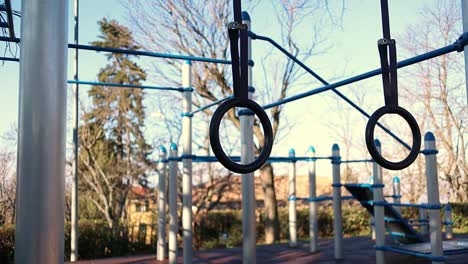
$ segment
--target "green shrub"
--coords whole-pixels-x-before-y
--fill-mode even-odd
[[[14,239],[15,231],[14,226],[0,226],[0,263],[13,263],[14,243]]]

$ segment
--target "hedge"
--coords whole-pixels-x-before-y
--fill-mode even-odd
[[[156,252],[154,240],[152,244],[148,245],[143,241],[133,241],[129,239],[125,228],[119,228],[112,231],[102,222],[91,222],[81,221],[79,227],[79,259],[93,259],[118,256],[145,254]],[[242,210],[230,210],[228,211],[214,211],[199,217],[199,221],[195,222],[194,243],[195,250],[226,247],[239,247],[242,242]],[[370,233],[369,216],[365,209],[352,201],[343,202],[342,210],[343,218],[343,229],[345,236],[366,235]],[[14,226],[0,226],[0,263],[12,263],[14,248]],[[318,209],[319,237],[333,237],[333,210],[330,204],[323,203]],[[468,227],[468,204],[452,204],[454,226],[462,229]],[[298,239],[307,240],[309,235],[308,212],[308,207],[298,207],[297,214]],[[280,228],[280,237],[283,242],[288,239],[288,208],[279,208]],[[261,243],[264,239],[264,215],[257,211],[257,243]],[[404,217],[413,219],[418,217],[418,210],[413,208],[405,208],[401,211]],[[65,236],[65,258],[69,260],[70,244],[69,228],[67,224]]]

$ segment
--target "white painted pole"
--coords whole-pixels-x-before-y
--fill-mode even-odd
[[[445,213],[444,215],[445,217],[445,238],[449,240],[452,239],[453,239],[453,222],[452,209],[450,205],[451,204],[447,204],[444,209]]]
[[[439,194],[438,177],[438,173],[436,155],[436,148],[435,139],[434,135],[430,132],[426,133],[424,138],[425,146],[426,179],[427,181],[427,193],[428,203],[435,205],[440,205]],[[440,210],[429,210],[429,226],[431,247],[433,256],[443,256],[442,239],[441,218],[441,214]],[[443,263],[434,261],[431,263]]]
[[[468,32],[468,0],[461,0],[463,29],[463,32]],[[466,46],[464,46],[464,50],[465,68],[466,83],[466,87],[467,105],[468,103],[468,47]]]
[[[317,201],[309,201],[309,233],[310,239],[309,252],[313,253],[317,252],[318,248],[317,247],[318,233],[317,210]],[[316,198],[316,152],[314,147],[310,146],[308,150],[308,158],[310,159],[308,162],[309,189],[309,196],[312,200]]]
[[[427,210],[423,208],[419,208],[419,221],[417,221],[421,224],[420,229],[420,233],[423,235],[427,235],[429,230],[427,222],[428,220],[428,216],[426,211]]]
[[[183,112],[185,113],[182,118],[183,160],[183,171],[182,186],[183,208],[182,215],[183,237],[183,262],[187,264],[192,262],[193,251],[192,248],[192,234],[193,236],[192,227],[192,160],[190,156],[192,155],[192,117],[190,114],[192,107],[192,100],[191,79],[192,75],[191,70],[191,62],[186,60],[182,67],[182,86],[187,90],[183,92]]]
[[[375,235],[375,224],[374,217],[375,216],[371,215],[369,220],[370,224],[371,236],[371,238],[374,242],[376,238]],[[370,184],[374,184],[374,176],[373,174],[369,181]],[[373,166],[377,165],[376,164],[375,160],[373,163]],[[374,172],[375,172],[374,168],[373,171]]]
[[[157,260],[161,261],[165,259],[166,245],[166,192],[167,170],[167,151],[165,147],[161,146],[159,150],[158,169],[159,174],[158,179],[158,226],[157,249]]]
[[[66,106],[67,72],[68,0],[23,0],[21,6],[21,29],[19,87],[19,114],[16,209],[15,252],[15,263],[55,264],[64,262],[64,246],[65,182]]]
[[[242,219],[243,247],[242,245],[243,253],[243,264],[251,264],[256,263],[256,219],[255,210],[256,206],[255,193],[255,182],[254,173],[250,173],[241,175],[242,187]],[[249,115],[240,115],[241,137],[241,162],[244,164],[252,162],[254,158],[253,131],[253,116]],[[247,25],[249,30],[251,30],[251,22],[250,17],[247,12],[242,12],[243,23]],[[252,67],[249,65],[248,80],[249,87],[252,86]],[[251,40],[249,36],[248,43],[248,55],[249,61],[252,57]],[[249,97],[252,97],[252,91],[249,91]]]
[[[291,161],[289,165],[289,203],[289,247],[297,247],[297,223],[296,200],[296,161]],[[289,152],[289,158],[295,158],[295,150],[291,149]]]
[[[401,203],[401,193],[400,182],[400,178],[396,176],[393,179],[392,185],[393,189],[393,202],[396,203]],[[395,205],[395,210],[400,213],[400,207],[396,206]]]
[[[71,205],[70,242],[71,244],[70,261],[73,262],[78,260],[78,226],[79,222],[78,215],[78,164],[79,156],[78,150],[79,146],[78,133],[79,111],[79,86],[76,82],[72,87],[73,97],[73,149],[72,172],[71,199]],[[79,0],[74,0],[74,43],[79,45]],[[79,62],[78,49],[74,49],[74,80],[78,82],[79,76]]]
[[[383,206],[374,205],[374,217],[375,239],[376,247],[380,247],[385,245],[385,229],[384,210]],[[378,186],[383,184],[382,167],[375,162],[373,164],[373,177],[374,175],[373,184],[373,197],[375,202],[384,202],[383,190],[384,189]],[[380,250],[376,250],[376,264],[385,264],[385,255],[384,251]],[[381,153],[381,145],[380,141],[376,139],[374,143],[379,153]]]
[[[168,189],[169,203],[169,264],[175,264],[177,261],[177,241],[178,225],[177,204],[178,192],[177,169],[177,145],[173,142],[170,147],[169,162],[169,191]]]
[[[343,241],[342,220],[341,197],[341,189],[340,162],[341,164],[340,150],[338,145],[334,144],[332,148],[332,164],[333,186],[333,200],[334,222],[334,255],[335,259],[343,259]]]

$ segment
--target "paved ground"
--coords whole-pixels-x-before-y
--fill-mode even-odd
[[[257,246],[257,263],[318,263],[322,264],[329,263],[356,263],[360,264],[375,263],[375,252],[373,249],[374,242],[368,237],[344,238],[344,260],[334,261],[333,250],[333,239],[321,239],[319,242],[320,253],[312,254],[308,252],[308,243],[301,244],[295,249],[289,248],[287,244],[265,245],[261,245]],[[241,255],[243,251],[239,248],[232,248],[230,249],[216,249],[196,252],[194,258],[194,263],[242,263]],[[116,258],[86,261],[80,261],[79,264],[142,264],[167,263],[167,261],[163,262],[156,262],[155,255],[140,256]],[[386,252],[386,257],[387,263],[429,263],[431,262],[423,259]],[[468,263],[468,254],[449,256],[446,263],[455,263],[457,264]],[[178,263],[182,263],[182,259],[178,259]]]

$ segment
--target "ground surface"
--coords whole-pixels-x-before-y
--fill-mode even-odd
[[[308,252],[308,243],[302,243],[295,249],[289,248],[287,244],[265,245],[261,245],[257,246],[257,263],[318,263],[322,264],[327,263],[356,263],[360,264],[375,263],[375,251],[373,250],[374,242],[368,237],[344,238],[344,260],[334,261],[333,239],[321,239],[319,242],[320,253],[312,254]],[[233,248],[229,249],[218,249],[195,252],[194,259],[194,263],[242,263],[242,252],[241,248]],[[76,262],[80,264],[142,264],[167,263],[167,261],[163,262],[156,262],[155,255],[138,256],[95,260]],[[386,252],[386,257],[387,263],[430,263],[430,261],[409,256]],[[468,263],[468,254],[449,256],[446,263],[454,263],[459,264],[464,263]],[[178,263],[182,263],[182,259],[178,258]]]

